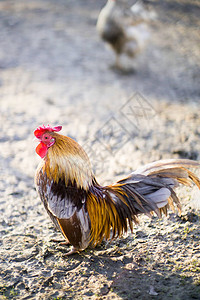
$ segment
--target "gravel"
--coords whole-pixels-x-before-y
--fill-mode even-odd
[[[33,180],[36,167],[40,160],[34,150],[36,146],[32,131],[41,124],[63,125],[62,133],[75,139],[83,146],[90,156],[97,179],[103,184],[111,183],[127,175],[139,165],[163,158],[181,158],[200,159],[200,114],[200,34],[200,6],[199,1],[145,1],[148,8],[156,17],[148,22],[151,35],[147,47],[134,62],[135,73],[125,74],[113,71],[110,67],[114,60],[113,54],[102,42],[96,32],[95,25],[98,14],[105,1],[39,0],[0,1],[0,121],[1,125],[0,142],[1,147],[0,158],[0,222],[1,246],[0,299],[174,299],[183,300],[200,299],[200,262],[199,225],[200,209],[199,192],[194,188],[180,188],[178,192],[182,199],[183,211],[180,217],[171,212],[160,221],[156,216],[151,219],[141,216],[141,224],[135,227],[133,233],[110,243],[103,242],[100,246],[66,258],[62,255],[68,250],[68,246],[61,246],[53,240],[62,238],[53,226],[37,196]]]

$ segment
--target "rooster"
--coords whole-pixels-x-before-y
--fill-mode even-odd
[[[98,245],[103,239],[111,240],[127,232],[129,226],[133,231],[133,222],[137,224],[139,214],[145,214],[150,216],[155,212],[160,218],[163,213],[167,214],[169,206],[174,210],[174,203],[181,211],[181,206],[174,189],[180,182],[184,185],[190,185],[192,181],[200,188],[200,181],[197,176],[188,169],[188,167],[198,168],[200,163],[192,160],[182,159],[160,160],[144,166],[138,169],[127,177],[111,185],[105,186],[101,186],[96,180],[92,170],[88,156],[80,145],[75,141],[69,137],[63,136],[58,133],[62,128],[61,126],[53,127],[43,125],[35,130],[34,134],[40,142],[36,148],[36,152],[42,159],[37,169],[35,177],[35,182],[37,190],[46,210],[57,228],[61,231],[67,243],[70,243],[73,247],[66,255],[81,251],[85,249],[90,245]]]
[[[140,2],[139,2],[134,5],[125,13],[118,0],[108,0],[106,4],[102,9],[99,14],[96,27],[99,34],[103,41],[110,45],[116,55],[115,68],[125,71],[129,69],[122,64],[121,58],[123,54],[127,57],[132,59],[135,58],[138,53],[140,53],[149,37],[149,31],[144,21],[146,14],[144,15],[145,10]]]

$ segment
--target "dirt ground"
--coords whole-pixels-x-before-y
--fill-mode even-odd
[[[135,73],[125,74],[113,71],[109,66],[114,62],[113,53],[102,43],[96,32],[95,25],[98,14],[105,1],[82,0],[16,0],[0,0],[0,121],[1,125],[0,138],[0,213],[0,261],[0,299],[134,299],[183,300],[200,299],[200,246],[199,242],[200,194],[195,188],[179,188],[183,206],[181,218],[172,212],[161,220],[142,216],[140,225],[136,226],[133,233],[110,243],[103,242],[100,246],[66,258],[62,255],[68,250],[68,246],[61,246],[52,240],[62,236],[55,230],[36,193],[33,180],[35,170],[40,159],[35,152],[36,143],[33,139],[33,130],[41,124],[63,125],[63,134],[73,137],[83,146],[91,158],[98,181],[103,184],[111,183],[127,175],[139,165],[163,158],[183,158],[200,159],[200,19],[200,1],[144,1],[150,10],[157,16],[148,23],[151,34],[147,47],[135,61]]]

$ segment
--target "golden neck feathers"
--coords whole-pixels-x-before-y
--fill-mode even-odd
[[[92,183],[92,179],[93,175],[90,162],[88,156],[80,145],[76,142],[70,138],[53,132],[53,136],[56,140],[55,144],[49,148],[46,156],[42,162],[42,167],[40,164],[39,168],[42,169],[43,173],[46,173],[47,177],[57,183],[60,180],[64,180],[66,185],[70,182],[75,183],[78,188],[82,188],[87,191]]]

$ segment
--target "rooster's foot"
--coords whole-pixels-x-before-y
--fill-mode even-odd
[[[61,245],[67,245],[71,243],[67,240],[63,240],[51,239],[52,242],[55,242],[60,244]]]
[[[110,65],[110,69],[120,75],[130,75],[135,73],[136,72],[134,68],[132,67],[127,67],[120,65],[119,65],[113,64],[115,65]]]
[[[81,250],[74,248],[76,247],[72,247],[70,251],[63,255],[65,257],[71,255],[80,251]]]

